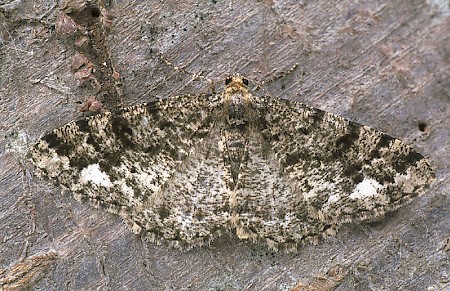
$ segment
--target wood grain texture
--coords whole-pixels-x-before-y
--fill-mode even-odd
[[[437,182],[425,195],[381,221],[363,225],[348,225],[335,238],[323,241],[317,246],[306,246],[296,255],[272,254],[261,248],[228,238],[215,242],[210,248],[201,248],[185,253],[165,247],[147,243],[129,232],[119,218],[74,201],[57,187],[35,178],[26,156],[27,151],[38,138],[50,130],[83,116],[78,110],[89,91],[78,85],[69,67],[75,52],[66,39],[56,34],[52,27],[60,13],[53,1],[39,1],[1,2],[0,7],[0,188],[0,268],[9,270],[29,257],[54,253],[58,256],[30,287],[45,289],[172,289],[189,288],[193,290],[220,289],[286,290],[324,274],[338,264],[345,274],[333,288],[345,290],[376,289],[407,289],[444,288],[447,283],[449,216],[450,171],[449,167],[450,137],[449,9],[448,2],[402,1],[394,4],[388,1],[325,1],[313,2],[277,1],[148,1],[112,1],[107,8],[113,19],[111,31],[106,41],[117,70],[123,78],[123,103],[130,105],[178,94],[193,94],[209,90],[209,84],[167,66],[154,52],[160,52],[175,65],[193,73],[200,73],[216,82],[219,89],[225,76],[238,72],[255,81],[267,80],[299,64],[293,72],[264,88],[271,96],[300,101],[380,130],[404,141],[429,158],[436,170]]]

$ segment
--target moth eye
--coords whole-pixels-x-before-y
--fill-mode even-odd
[[[244,85],[248,86],[249,82],[248,79],[244,78],[242,78],[242,81]]]
[[[231,83],[232,79],[232,77],[227,77],[225,81],[225,85],[227,85]]]

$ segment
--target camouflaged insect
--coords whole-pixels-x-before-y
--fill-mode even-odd
[[[209,243],[219,236],[229,233],[245,240],[264,243],[272,250],[294,251],[305,241],[315,242],[321,237],[333,235],[343,223],[378,217],[403,205],[424,192],[435,177],[427,160],[403,142],[378,131],[323,111],[295,102],[269,97],[258,97],[249,92],[246,79],[236,75],[227,79],[224,92],[219,94],[173,97],[127,108],[118,113],[107,113],[76,121],[56,129],[42,138],[31,151],[32,160],[42,175],[54,180],[73,193],[75,198],[89,201],[94,206],[103,206],[110,212],[120,215],[135,233],[143,232],[151,241],[167,241],[173,246],[184,250]]]

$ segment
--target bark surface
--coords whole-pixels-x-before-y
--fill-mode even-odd
[[[90,15],[76,15],[88,26],[101,21],[105,34],[88,35],[99,44],[91,54],[101,92],[95,92],[95,82],[88,85],[70,69],[79,47],[74,45],[75,37],[61,33],[62,4],[47,0],[27,1],[0,1],[0,285],[5,289],[21,288],[42,289],[102,289],[161,290],[165,289],[214,290],[310,290],[327,288],[340,290],[419,289],[449,287],[450,224],[449,220],[450,160],[450,10],[448,1],[239,1],[112,1],[99,4],[102,10],[90,10]],[[174,95],[193,94],[211,90],[210,83],[201,78],[192,79],[195,73],[213,80],[214,87],[221,89],[226,76],[239,72],[255,83],[275,79],[263,87],[271,96],[299,101],[380,130],[404,141],[429,158],[436,170],[437,180],[428,192],[408,205],[376,222],[347,225],[335,237],[321,241],[318,246],[306,245],[296,254],[271,253],[264,247],[225,237],[212,245],[185,252],[148,243],[130,232],[118,217],[74,200],[57,186],[35,178],[26,153],[37,139],[50,130],[88,114],[79,111],[88,96],[96,94],[107,110]],[[158,53],[173,64],[167,66]],[[73,6],[82,1],[68,1]]]

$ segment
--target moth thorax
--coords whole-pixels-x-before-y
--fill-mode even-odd
[[[243,92],[234,92],[228,96],[228,102],[226,102],[228,107],[228,113],[230,118],[232,118],[241,119],[245,117],[245,112],[247,111],[247,107],[249,106],[248,102],[248,98],[246,96]]]

